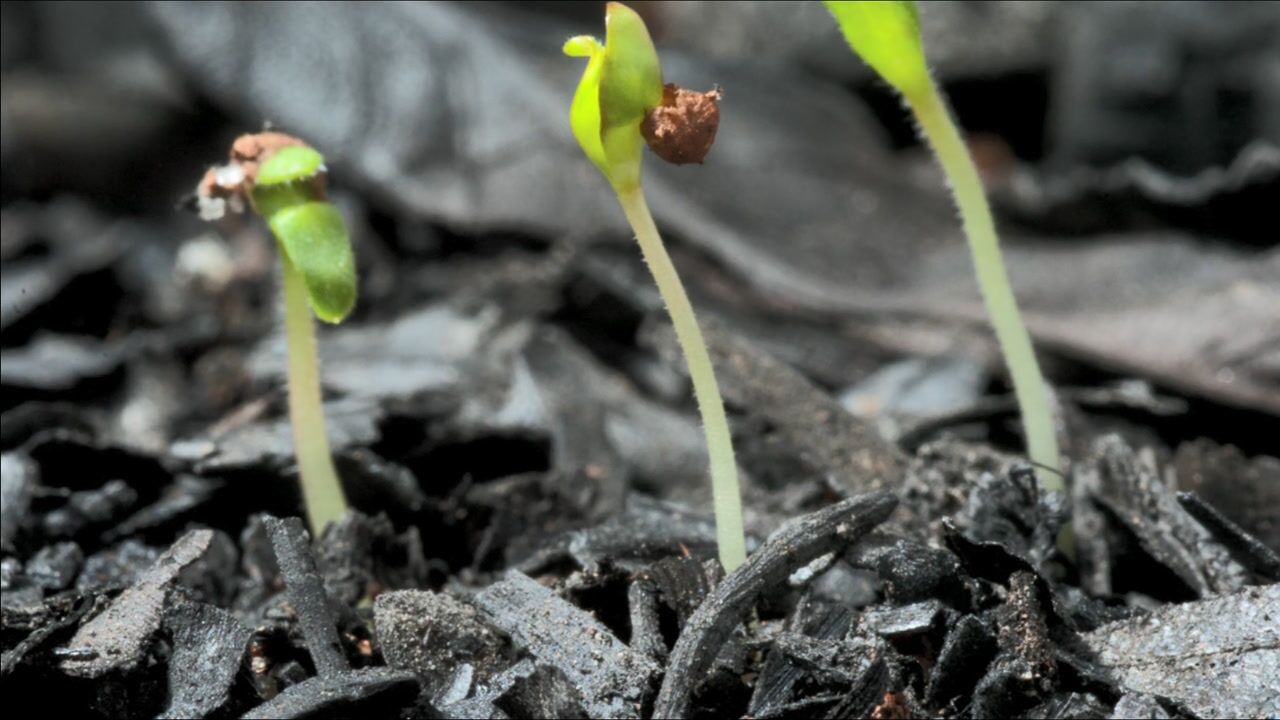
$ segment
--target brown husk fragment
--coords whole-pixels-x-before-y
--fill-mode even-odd
[[[273,131],[266,131],[242,135],[233,142],[231,150],[231,158],[243,164],[247,162],[260,163],[277,150],[284,147],[306,145],[303,141],[296,137],[284,133]]]
[[[283,147],[306,145],[299,138],[283,133],[272,131],[240,135],[233,143],[229,154],[231,162],[226,166],[210,168],[200,182],[197,193],[203,197],[224,197],[237,194],[247,193],[252,187],[258,167],[277,150]],[[239,173],[230,175],[218,172],[229,166],[239,167]]]
[[[294,136],[274,131],[266,131],[241,135],[231,145],[228,164],[209,168],[197,186],[196,202],[202,217],[207,220],[219,219],[228,207],[238,213],[251,204],[251,194],[258,169],[275,151],[288,146],[306,146],[305,142]],[[322,172],[314,179],[319,191],[323,193],[324,177]]]
[[[719,123],[718,103],[723,95],[718,88],[703,92],[690,91],[668,82],[664,87],[662,104],[648,113],[642,123],[641,130],[646,143],[659,157],[673,164],[701,164],[714,143]]]

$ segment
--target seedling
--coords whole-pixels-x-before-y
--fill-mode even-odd
[[[659,60],[645,24],[636,12],[618,2],[607,4],[605,45],[589,35],[572,37],[562,47],[568,56],[588,58],[587,66],[573,98],[570,115],[572,131],[588,158],[600,169],[612,187],[637,238],[643,256],[666,305],[683,352],[702,419],[709,457],[719,557],[727,573],[745,562],[745,541],[736,466],[729,427],[710,357],[691,304],[660,237],[641,188],[642,149],[646,139],[661,157],[676,163],[701,162],[713,142],[718,120],[719,91],[696,93],[663,83]]]
[[[1025,431],[1028,455],[1037,468],[1041,487],[1051,490],[1062,490],[1060,458],[1045,384],[1027,332],[1022,321],[999,248],[995,226],[978,173],[944,99],[927,68],[919,28],[916,4],[910,1],[824,1],[835,18],[851,48],[905,99],[948,179],[970,249],[981,293],[1012,380]]]
[[[266,220],[280,250],[288,363],[288,405],[304,500],[313,535],[318,536],[328,522],[337,520],[347,507],[332,459],[323,414],[312,313],[327,323],[340,323],[353,309],[357,293],[354,260],[347,229],[337,208],[325,200],[326,170],[322,155],[296,138],[272,131],[238,137],[232,147],[230,164],[209,170],[196,192],[201,217],[210,220],[220,218],[228,208],[240,212],[247,204]]]

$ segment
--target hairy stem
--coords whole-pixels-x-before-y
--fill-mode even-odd
[[[1038,470],[1041,487],[1053,490],[1063,489],[1060,458],[1046,387],[1029,336],[1021,318],[999,248],[995,227],[979,175],[946,105],[935,85],[931,81],[927,90],[906,98],[950,183],[972,255],[980,289],[1012,380],[1025,431],[1028,455],[1033,462],[1053,471]]]
[[[288,363],[288,404],[304,501],[313,536],[318,537],[328,522],[338,520],[346,509],[345,499],[332,459],[327,436],[323,409],[313,320],[303,276],[282,250],[280,256],[283,267],[283,282]]]
[[[642,253],[666,305],[685,359],[702,419],[709,457],[719,556],[726,573],[731,572],[745,561],[746,555],[739,485],[729,426],[710,357],[691,304],[658,232],[639,185],[632,189],[621,191],[618,196],[626,216],[637,237]]]

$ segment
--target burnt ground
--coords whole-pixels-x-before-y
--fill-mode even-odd
[[[996,6],[976,21],[959,4],[932,11],[940,23],[1007,23],[992,43],[938,43],[939,70],[973,139],[1001,219],[1009,264],[1059,406],[1068,493],[1044,493],[1022,458],[1014,409],[943,186],[878,87],[829,57],[806,10],[789,17],[803,42],[779,42],[780,64],[740,58],[773,6],[696,5],[649,9],[667,75],[689,88],[723,87],[721,135],[703,167],[646,166],[649,199],[700,313],[734,427],[751,555],[727,578],[717,564],[699,424],[669,324],[612,199],[569,138],[563,115],[579,68],[558,54],[559,41],[598,22],[571,6],[143,5],[30,5],[3,5],[3,189],[0,210],[0,676],[7,699],[81,717],[1272,717],[1280,715],[1280,324],[1280,263],[1271,221],[1280,163],[1262,91],[1276,18],[1255,6],[1204,14],[1191,2],[1153,18],[1134,6],[1043,17],[1037,5]],[[352,511],[314,540],[305,532],[287,423],[275,264],[267,229],[250,217],[205,226],[176,206],[234,136],[268,121],[308,139],[329,157],[333,196],[352,226],[362,288],[354,317],[319,332],[329,432]],[[1141,28],[1144,52],[1179,63],[1133,63],[1125,27]],[[703,48],[685,27],[701,18],[719,29]]]

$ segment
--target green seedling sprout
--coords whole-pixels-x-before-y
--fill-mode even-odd
[[[202,216],[211,220],[221,215],[227,206],[242,210],[246,200],[266,221],[275,238],[281,259],[288,366],[288,407],[305,506],[313,535],[317,537],[329,522],[338,520],[347,507],[332,459],[325,426],[312,313],[327,323],[340,323],[353,309],[356,297],[355,263],[348,233],[338,209],[325,199],[325,165],[320,153],[296,139],[280,133],[266,132],[239,137],[233,146],[231,164],[210,170],[197,192]]]
[[[1046,387],[1027,331],[1021,318],[1000,251],[993,218],[977,171],[945,101],[927,67],[920,34],[916,4],[910,1],[828,1],[823,2],[834,16],[852,50],[903,96],[946,175],[962,220],[982,296],[1011,377],[1024,426],[1029,458],[1038,468],[1041,487],[1050,490],[1062,490],[1061,463]]]
[[[647,139],[661,156],[675,162],[700,162],[714,138],[718,92],[693,93],[664,84],[657,54],[642,17],[626,6],[611,1],[606,10],[606,43],[586,35],[569,39],[562,48],[568,56],[589,58],[570,110],[571,130],[587,156],[602,172],[616,194],[668,310],[687,365],[704,428],[709,457],[719,557],[727,573],[745,562],[745,545],[738,480],[730,431],[712,363],[690,302],[651,216],[641,186],[642,149]]]

